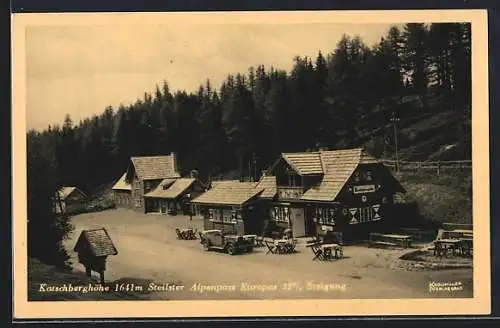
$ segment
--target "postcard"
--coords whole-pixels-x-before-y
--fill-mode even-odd
[[[488,314],[490,310],[488,59],[487,15],[485,10],[419,10],[411,11],[329,11],[12,14],[13,101],[13,257],[14,317],[19,319],[110,318],[137,317],[164,318],[306,316],[453,315]]]

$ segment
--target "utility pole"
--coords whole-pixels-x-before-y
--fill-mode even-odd
[[[399,172],[399,168],[398,151],[398,140],[397,135],[398,137],[397,128],[397,121],[398,123],[400,119],[396,116],[395,112],[393,112],[393,115],[391,119],[390,120],[393,124],[394,133],[395,147],[395,166],[396,172]]]
[[[470,108],[467,106],[466,106],[464,114],[464,122],[465,142],[465,160],[469,160],[469,120]]]

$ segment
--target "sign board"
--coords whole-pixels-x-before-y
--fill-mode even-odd
[[[377,191],[375,185],[360,185],[358,186],[354,186],[353,189],[354,194],[369,193]]]

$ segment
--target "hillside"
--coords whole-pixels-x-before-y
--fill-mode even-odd
[[[451,104],[441,97],[431,94],[428,98],[428,105],[425,109],[418,97],[414,96],[407,96],[399,100],[396,109],[398,119],[397,126],[398,156],[401,161],[442,161],[470,159],[470,135],[465,134],[466,121],[462,112],[454,110]],[[353,141],[355,145],[362,145],[373,152],[375,156],[387,159],[395,159],[394,126],[390,120],[394,111],[394,107],[386,107],[380,106],[365,115],[363,121],[358,123],[358,140]]]
[[[65,283],[66,286],[72,285],[73,287],[82,286],[87,286],[90,284],[94,287],[97,283],[97,279],[93,278],[89,278],[80,272],[64,271],[43,263],[38,260],[33,258],[28,258],[28,301],[56,301],[79,300],[83,301],[94,300],[122,300],[127,299],[131,300],[146,299],[150,298],[147,292],[116,292],[111,289],[117,284],[122,283],[122,281],[116,281],[107,283],[111,290],[107,292],[57,292],[47,291],[46,286],[62,287]],[[128,279],[127,283],[134,282]],[[40,291],[45,288],[46,291]]]

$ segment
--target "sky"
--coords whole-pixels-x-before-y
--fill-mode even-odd
[[[208,77],[217,89],[228,73],[246,73],[249,67],[262,64],[288,70],[292,67],[293,58],[297,55],[315,58],[320,50],[325,54],[333,51],[342,34],[358,35],[370,46],[377,44],[391,24],[342,24],[325,22],[313,23],[296,22],[273,24],[260,24],[256,22],[244,22],[192,24],[171,24],[167,23],[141,24],[139,20],[124,24],[61,24],[33,26],[26,27],[26,117],[28,129],[45,129],[50,124],[61,124],[68,113],[76,124],[80,120],[102,112],[107,105],[116,108],[121,104],[128,105],[143,97],[144,93],[154,91],[156,84],[161,85],[165,79],[172,90],[195,91]]]

